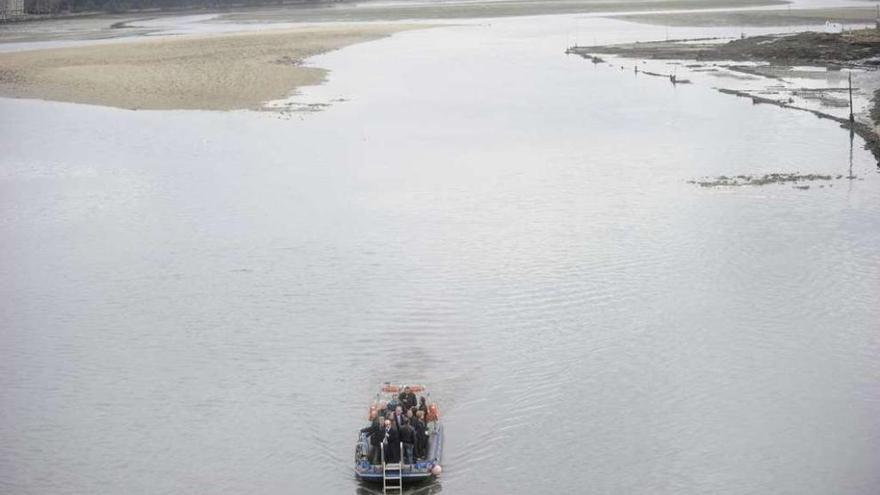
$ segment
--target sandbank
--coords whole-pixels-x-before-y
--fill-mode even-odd
[[[258,109],[263,102],[288,97],[297,87],[319,84],[325,79],[327,70],[302,65],[305,58],[353,44],[381,38],[417,26],[392,24],[362,25],[307,26],[290,29],[243,33],[190,36],[175,36],[99,45],[5,53],[0,53],[0,96],[40,99],[111,106],[128,109],[190,109],[213,110]]]

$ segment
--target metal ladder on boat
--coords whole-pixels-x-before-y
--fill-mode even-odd
[[[402,495],[404,494],[402,472],[403,464],[399,459],[397,463],[386,463],[385,458],[384,443],[380,445],[382,449],[383,485],[383,494],[388,495],[389,493],[397,495]],[[402,442],[400,446],[401,458],[403,453]]]

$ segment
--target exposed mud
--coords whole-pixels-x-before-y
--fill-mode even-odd
[[[596,54],[611,54],[635,58],[666,59],[749,61],[759,61],[785,65],[812,65],[837,68],[856,65],[877,65],[880,61],[872,60],[880,55],[880,31],[872,29],[838,33],[805,32],[785,35],[765,35],[733,40],[726,43],[719,43],[717,39],[680,40],[641,42],[604,46],[573,47],[569,52],[592,57]]]

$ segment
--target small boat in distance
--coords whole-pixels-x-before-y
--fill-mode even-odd
[[[384,494],[393,491],[401,494],[404,481],[408,484],[433,478],[443,472],[440,464],[443,442],[443,430],[440,420],[437,404],[431,401],[430,394],[422,384],[396,384],[385,382],[370,404],[368,418],[370,426],[360,431],[355,451],[355,475],[360,481],[382,482]],[[411,459],[406,458],[402,442],[398,445],[389,445],[388,436],[398,437],[394,415],[395,409],[399,406],[404,407],[414,399],[418,409],[425,411],[425,425],[422,449],[415,449],[421,456],[413,455]],[[380,420],[389,419],[395,431],[394,435],[387,435]],[[378,432],[380,439],[370,437]],[[409,396],[405,395],[405,390],[409,391]]]

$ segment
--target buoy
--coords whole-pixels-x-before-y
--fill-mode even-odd
[[[441,474],[442,472],[442,467],[438,464],[436,464],[432,467],[431,472],[432,474],[436,476]]]

